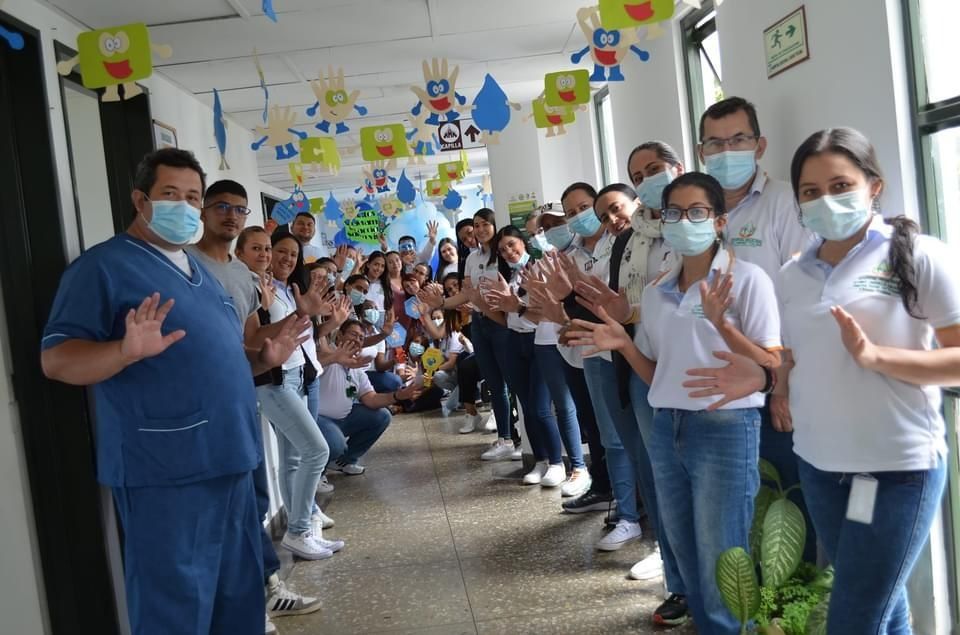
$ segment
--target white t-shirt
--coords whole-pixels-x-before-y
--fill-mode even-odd
[[[902,306],[898,281],[891,277],[888,255],[892,229],[876,216],[863,242],[853,248],[835,268],[817,259],[817,244],[789,262],[780,272],[778,287],[786,346],[792,349],[796,364],[789,376],[790,408],[795,427],[794,452],[820,470],[842,472],[907,471],[932,469],[947,452],[944,422],[940,414],[941,388],[910,384],[858,366],[844,346],[829,307],[839,305],[852,315],[874,344],[913,350],[929,350],[935,347],[934,329],[960,324],[960,263],[945,244],[929,236],[917,236],[914,257],[918,301],[917,312],[926,319],[912,319]]]
[[[507,327],[511,330],[520,333],[531,333],[536,332],[537,324],[520,315],[516,312],[511,312],[506,314],[507,322]],[[514,294],[517,295],[519,290],[519,276],[515,275],[509,285]]]
[[[452,332],[441,341],[441,350],[446,358],[447,356],[454,354],[462,354],[464,349],[464,348],[459,339],[461,334],[459,331]]]
[[[537,324],[536,330],[535,345],[558,345],[558,334],[561,326],[555,323],[542,320]]]
[[[361,396],[374,391],[366,372],[362,369],[346,369],[337,363],[329,366],[320,378],[319,385],[319,415],[334,420],[341,420],[349,415],[354,405]]]
[[[384,310],[385,308],[384,304],[385,298],[384,292],[382,284],[379,280],[369,282],[369,289],[366,295],[367,299],[374,303],[379,310]]]
[[[780,269],[790,258],[810,246],[813,236],[800,222],[799,208],[790,184],[770,179],[759,169],[749,193],[734,209],[728,210],[726,234],[728,248],[731,247],[738,259],[760,266],[772,280],[776,279]]]
[[[699,282],[690,285],[684,294],[677,289],[682,262],[675,267],[645,288],[641,302],[642,321],[637,327],[634,340],[641,353],[657,363],[648,399],[653,408],[672,408],[695,411],[704,409],[722,397],[691,398],[682,383],[688,379],[687,369],[720,366],[712,352],[731,350],[715,327],[703,314]],[[781,347],[780,324],[773,283],[758,266],[735,259],[727,250],[720,248],[711,265],[711,271],[718,269],[723,273],[733,271],[732,305],[725,318],[752,342],[765,349],[774,350]],[[722,409],[752,408],[764,406],[765,395],[755,393],[725,405]]]
[[[188,276],[192,276],[191,268],[190,266],[188,257],[183,249],[172,250],[167,250],[156,245],[157,244],[150,243],[150,245],[166,257],[184,273]]]
[[[278,323],[291,314],[296,310],[295,300],[287,285],[274,279],[273,283],[276,290],[274,301],[272,302],[268,311],[270,317],[271,323]],[[282,365],[282,370],[288,370],[296,368],[304,364],[304,355],[299,346]],[[303,333],[312,335],[312,325]],[[312,340],[307,340],[308,344]],[[319,363],[317,366],[319,371]]]
[[[470,253],[466,260],[464,274],[465,278],[469,278],[474,288],[478,288],[480,284],[480,279],[487,278],[496,280],[499,272],[498,267],[498,261],[496,257],[489,265],[490,252],[485,252],[478,249]]]
[[[458,263],[448,263],[441,266],[439,280],[441,283],[448,274],[458,272]]]
[[[385,341],[381,341],[374,345],[363,348],[361,352],[361,356],[364,357],[368,356],[372,358],[371,361],[363,370],[368,371],[376,371],[375,361],[377,354],[386,354],[386,346]]]

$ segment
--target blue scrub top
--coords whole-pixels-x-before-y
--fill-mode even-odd
[[[101,342],[119,340],[125,335],[125,315],[153,293],[159,291],[162,303],[173,297],[176,303],[163,324],[164,334],[183,328],[187,335],[160,355],[132,364],[112,378],[95,385],[97,469],[99,482],[111,486],[160,486],[190,483],[254,469],[261,459],[262,449],[256,398],[251,369],[244,350],[242,330],[231,298],[213,275],[188,253],[192,276],[188,276],[154,247],[127,234],[121,234],[87,251],[68,268],[62,277],[41,346],[46,350],[73,338]]]

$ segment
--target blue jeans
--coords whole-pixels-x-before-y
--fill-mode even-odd
[[[276,429],[280,459],[280,489],[288,514],[288,533],[300,534],[312,528],[310,518],[313,508],[316,488],[329,457],[329,448],[308,408],[306,388],[303,384],[302,367],[283,371],[283,384],[278,386],[268,385],[256,387],[263,413]]]
[[[590,457],[591,491],[597,494],[607,496],[611,495],[611,486],[609,473],[606,460],[606,452],[601,440],[594,410],[583,369],[564,364],[563,371],[566,383],[575,405],[582,438],[586,438]]]
[[[660,509],[663,529],[671,544],[687,593],[688,603],[699,632],[705,635],[739,635],[741,626],[722,602],[715,578],[716,562],[723,551],[736,546],[749,550],[749,532],[752,522],[755,496],[759,488],[759,473],[758,469],[760,416],[756,409],[719,410],[714,412],[658,409],[655,413],[648,446],[656,479],[655,483],[658,499],[666,503]]]
[[[867,525],[846,519],[846,511],[853,475],[821,471],[798,457],[800,479],[818,537],[836,573],[829,608],[828,633],[867,633],[885,635],[909,635],[911,630],[905,585],[921,551],[926,543],[935,514],[940,505],[946,479],[946,462],[941,460],[938,467],[924,471],[872,472],[878,483],[873,524]]]
[[[605,449],[605,455],[614,498],[617,503],[618,516],[622,519],[633,522],[639,522],[639,514],[636,501],[637,475],[630,458],[620,438],[614,420],[614,410],[620,411],[615,369],[612,363],[600,357],[584,358],[584,374],[595,414],[602,444]]]
[[[403,387],[403,380],[396,374],[392,372],[380,371],[372,371],[368,370],[366,373],[375,392],[382,394],[392,393]]]
[[[516,395],[523,410],[525,427],[535,459],[539,461],[545,460],[554,465],[563,463],[560,436],[550,400],[549,392],[539,374],[535,358],[535,334],[509,331],[509,344],[511,356],[507,371],[507,379],[512,393]]]
[[[510,332],[507,328],[475,312],[471,328],[472,341],[481,375],[485,381],[491,394],[491,404],[497,422],[498,438],[511,439],[511,412],[504,371],[512,362],[509,356],[509,342]]]
[[[640,436],[639,447],[635,449],[639,457],[633,465],[637,470],[645,507],[651,524],[656,532],[664,567],[666,587],[669,592],[686,596],[686,590],[675,555],[672,550],[669,539],[664,529],[657,496],[655,478],[646,443],[650,440],[653,430],[654,410],[649,404],[648,397],[649,387],[637,374],[632,374],[629,381],[629,387],[631,403]]]
[[[577,469],[585,467],[580,430],[576,406],[567,383],[564,368],[566,362],[555,345],[535,345],[536,364],[541,379],[546,385],[555,410],[559,433],[567,452],[572,468]]]
[[[350,413],[344,419],[336,420],[321,416],[317,416],[317,424],[330,448],[330,460],[337,460],[346,464],[355,464],[367,452],[386,430],[392,419],[390,412],[384,408],[373,410],[359,403],[355,403]]]

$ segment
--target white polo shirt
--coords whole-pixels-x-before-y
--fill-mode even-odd
[[[919,314],[926,318],[921,320],[909,317],[901,302],[898,281],[890,276],[888,253],[892,228],[876,215],[864,239],[833,268],[817,258],[817,244],[783,267],[778,283],[786,346],[792,348],[796,365],[789,377],[790,406],[794,425],[794,451],[820,470],[842,472],[930,470],[947,451],[944,423],[940,414],[941,388],[909,384],[858,366],[841,342],[839,328],[828,309],[837,304],[851,314],[874,344],[914,350],[930,350],[935,346],[934,329],[960,324],[960,264],[943,243],[929,236],[916,237],[914,255]]]
[[[276,290],[275,297],[268,310],[271,323],[275,324],[280,322],[296,310],[295,298],[287,285],[274,279],[273,284]],[[298,347],[282,365],[282,370],[291,370],[303,365],[305,360],[302,348]],[[312,334],[312,325],[303,334]],[[319,362],[317,363],[319,373]]]
[[[728,248],[732,247],[737,259],[759,265],[774,282],[781,267],[792,257],[809,247],[814,236],[801,225],[799,207],[789,183],[770,179],[759,169],[748,194],[734,209],[728,210],[726,234]]]
[[[382,284],[378,279],[374,281],[368,281],[369,285],[368,291],[366,295],[367,299],[374,303],[378,310],[385,310],[385,296]]]
[[[541,320],[537,325],[536,329],[535,342],[536,345],[558,345],[558,334],[560,329],[560,325],[549,321]]]
[[[341,420],[348,416],[352,410],[354,403],[358,401],[361,396],[374,391],[366,372],[362,369],[346,369],[337,363],[328,366],[319,381],[319,415],[334,420]]]
[[[498,261],[495,256],[492,263],[488,264],[491,252],[478,249],[469,254],[465,263],[464,276],[470,280],[474,288],[478,288],[480,284],[480,280],[484,278],[488,278],[496,280],[499,272],[498,267]]]
[[[678,263],[675,267],[647,286],[641,300],[642,322],[637,326],[634,342],[643,354],[657,363],[648,398],[653,408],[673,408],[694,411],[703,410],[721,397],[690,398],[682,383],[690,378],[685,374],[688,369],[721,365],[712,352],[731,351],[717,329],[703,314],[699,282],[693,283],[684,294],[677,289],[682,263]],[[780,323],[773,284],[769,277],[758,266],[733,258],[732,254],[721,247],[716,254],[710,270],[733,271],[732,305],[726,315],[727,320],[752,342],[767,350],[775,350],[781,346]],[[725,405],[722,409],[757,408],[764,405],[765,395],[756,393]]]
[[[583,246],[583,237],[576,235],[574,240],[564,253],[571,258],[580,270],[589,275],[595,275],[606,283],[609,283],[609,264],[615,237],[609,232],[605,232],[594,246],[592,252]],[[583,369],[583,347],[572,347],[558,344],[558,350],[568,364],[576,368]],[[595,355],[611,362],[612,358],[610,352],[602,352]]]
[[[537,329],[537,324],[522,316],[515,312],[506,312],[507,326],[510,330],[520,333],[534,333]],[[518,295],[519,289],[518,276],[515,274],[513,279],[509,284],[511,290],[513,291],[514,295]]]
[[[375,361],[378,354],[386,354],[386,345],[384,340],[382,340],[374,345],[363,348],[361,352],[361,357],[372,357],[371,362],[364,368],[361,370],[368,371],[376,371]],[[380,333],[377,330],[374,334]]]

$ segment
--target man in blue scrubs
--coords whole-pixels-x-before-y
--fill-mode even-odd
[[[264,623],[263,564],[252,472],[261,460],[261,442],[251,364],[257,373],[281,363],[300,342],[298,336],[307,321],[293,317],[285,330],[256,351],[244,348],[241,325],[231,297],[203,265],[181,248],[197,234],[205,173],[190,152],[166,148],[147,155],[137,168],[132,199],[137,215],[127,231],[89,250],[69,266],[62,279],[42,341],[42,365],[47,377],[75,385],[93,385],[96,408],[97,477],[112,489],[124,533],[126,591],[132,631],[137,634],[192,634],[221,633],[260,635]]]

